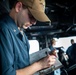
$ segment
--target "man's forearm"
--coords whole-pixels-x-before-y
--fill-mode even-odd
[[[25,68],[17,70],[16,73],[16,75],[33,75],[33,74],[41,69],[41,67],[38,62],[35,63]]]
[[[50,67],[54,64],[55,64],[56,57],[53,55],[48,55],[48,56],[36,62],[29,66],[22,69],[20,69],[16,71],[16,75],[32,75],[38,71],[42,69]]]

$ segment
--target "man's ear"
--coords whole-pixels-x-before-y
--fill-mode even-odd
[[[17,2],[16,6],[15,7],[16,12],[19,12],[22,8],[22,3],[21,2]]]

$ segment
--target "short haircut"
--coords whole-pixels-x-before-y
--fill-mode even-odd
[[[74,42],[74,39],[71,39],[71,43]]]
[[[51,39],[50,43],[51,41],[51,45],[52,44],[57,41],[55,39]]]

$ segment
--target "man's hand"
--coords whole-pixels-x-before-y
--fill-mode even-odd
[[[44,58],[37,62],[40,64],[41,68],[42,69],[50,67],[55,64],[56,58],[56,56],[54,55],[46,55],[48,56]]]

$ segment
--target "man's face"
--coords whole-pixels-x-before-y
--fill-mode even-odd
[[[36,20],[32,15],[28,9],[29,8],[23,9],[23,7],[17,15],[17,22],[19,27],[26,29],[31,26],[36,24]]]

